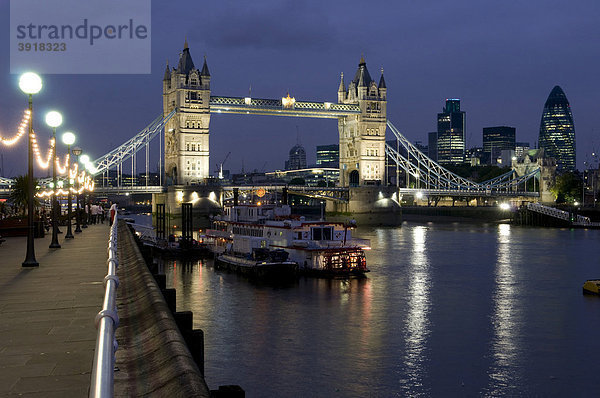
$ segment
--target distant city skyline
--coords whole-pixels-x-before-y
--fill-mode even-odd
[[[592,0],[573,3],[535,0],[519,4],[460,1],[451,3],[415,4],[387,3],[368,6],[353,2],[290,2],[268,1],[238,5],[226,2],[203,4],[177,0],[167,3],[153,2],[152,39],[152,75],[43,75],[44,87],[35,101],[35,125],[40,137],[49,137],[50,131],[43,123],[43,116],[47,110],[58,109],[65,114],[64,128],[78,133],[78,143],[94,159],[113,149],[137,133],[161,113],[161,83],[167,58],[174,66],[186,37],[197,64],[206,54],[212,77],[212,92],[216,95],[280,98],[288,92],[297,99],[335,102],[340,72],[351,78],[362,53],[374,74],[383,66],[388,90],[388,117],[410,140],[427,142],[427,133],[436,129],[435,116],[445,98],[460,98],[462,107],[468,111],[466,147],[481,146],[481,130],[485,126],[504,125],[517,127],[519,141],[537,142],[541,113],[549,90],[558,84],[568,93],[577,133],[577,165],[581,170],[587,156],[598,149],[595,115],[599,95],[593,84],[600,53],[595,41],[600,4]],[[233,151],[226,167],[233,171],[259,169],[273,170],[282,166],[299,127],[310,164],[315,162],[315,146],[337,143],[338,133],[335,121],[236,115],[220,115],[211,118],[210,167]],[[17,75],[9,75],[9,61],[5,55],[0,64],[0,132],[4,136],[15,130],[27,100],[17,87]],[[21,143],[17,148],[0,148],[7,175],[23,174],[25,169],[24,147]],[[9,2],[1,2],[0,17],[5,27],[0,34],[0,46],[8,55]],[[156,151],[152,151],[150,164],[158,164]],[[461,22],[449,31],[448,20]],[[561,49],[560,57],[556,57],[556,47]]]

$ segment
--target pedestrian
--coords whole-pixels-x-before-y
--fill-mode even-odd
[[[114,221],[114,218],[116,214],[117,208],[117,203],[113,203],[111,207],[110,208],[110,223],[111,227]]]
[[[99,204],[98,209],[98,216],[100,220],[101,224],[104,224],[105,213],[104,208],[102,204]]]
[[[92,224],[97,224],[98,218],[98,206],[97,204],[93,204],[91,209],[92,215]]]

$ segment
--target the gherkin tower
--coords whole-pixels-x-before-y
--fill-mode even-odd
[[[539,147],[544,149],[545,156],[554,158],[557,163],[557,170],[562,172],[569,171],[574,171],[576,166],[575,137],[573,118],[570,106],[565,94],[560,86],[555,86],[551,92],[545,104],[542,115],[540,127],[539,140]]]

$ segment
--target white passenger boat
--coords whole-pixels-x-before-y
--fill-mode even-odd
[[[279,249],[289,253],[289,260],[297,263],[300,273],[325,276],[362,276],[368,272],[364,250],[369,249],[369,241],[351,237],[355,225],[324,221],[308,221],[301,217],[293,217],[289,206],[255,205],[237,205],[224,208],[224,214],[213,220],[212,228],[206,231],[206,240],[214,254],[223,260],[223,254],[230,256],[248,256],[256,247],[271,250]]]

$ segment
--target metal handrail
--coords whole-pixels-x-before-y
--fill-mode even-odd
[[[119,280],[116,274],[118,266],[117,247],[117,212],[116,210],[110,232],[108,248],[108,272],[104,279],[105,289],[105,294],[102,309],[97,315],[95,319],[96,328],[98,329],[89,395],[90,398],[106,398],[113,397],[114,387],[114,375],[115,353],[118,347],[115,335],[115,331],[119,324],[119,320],[116,305],[116,291],[119,284]]]

